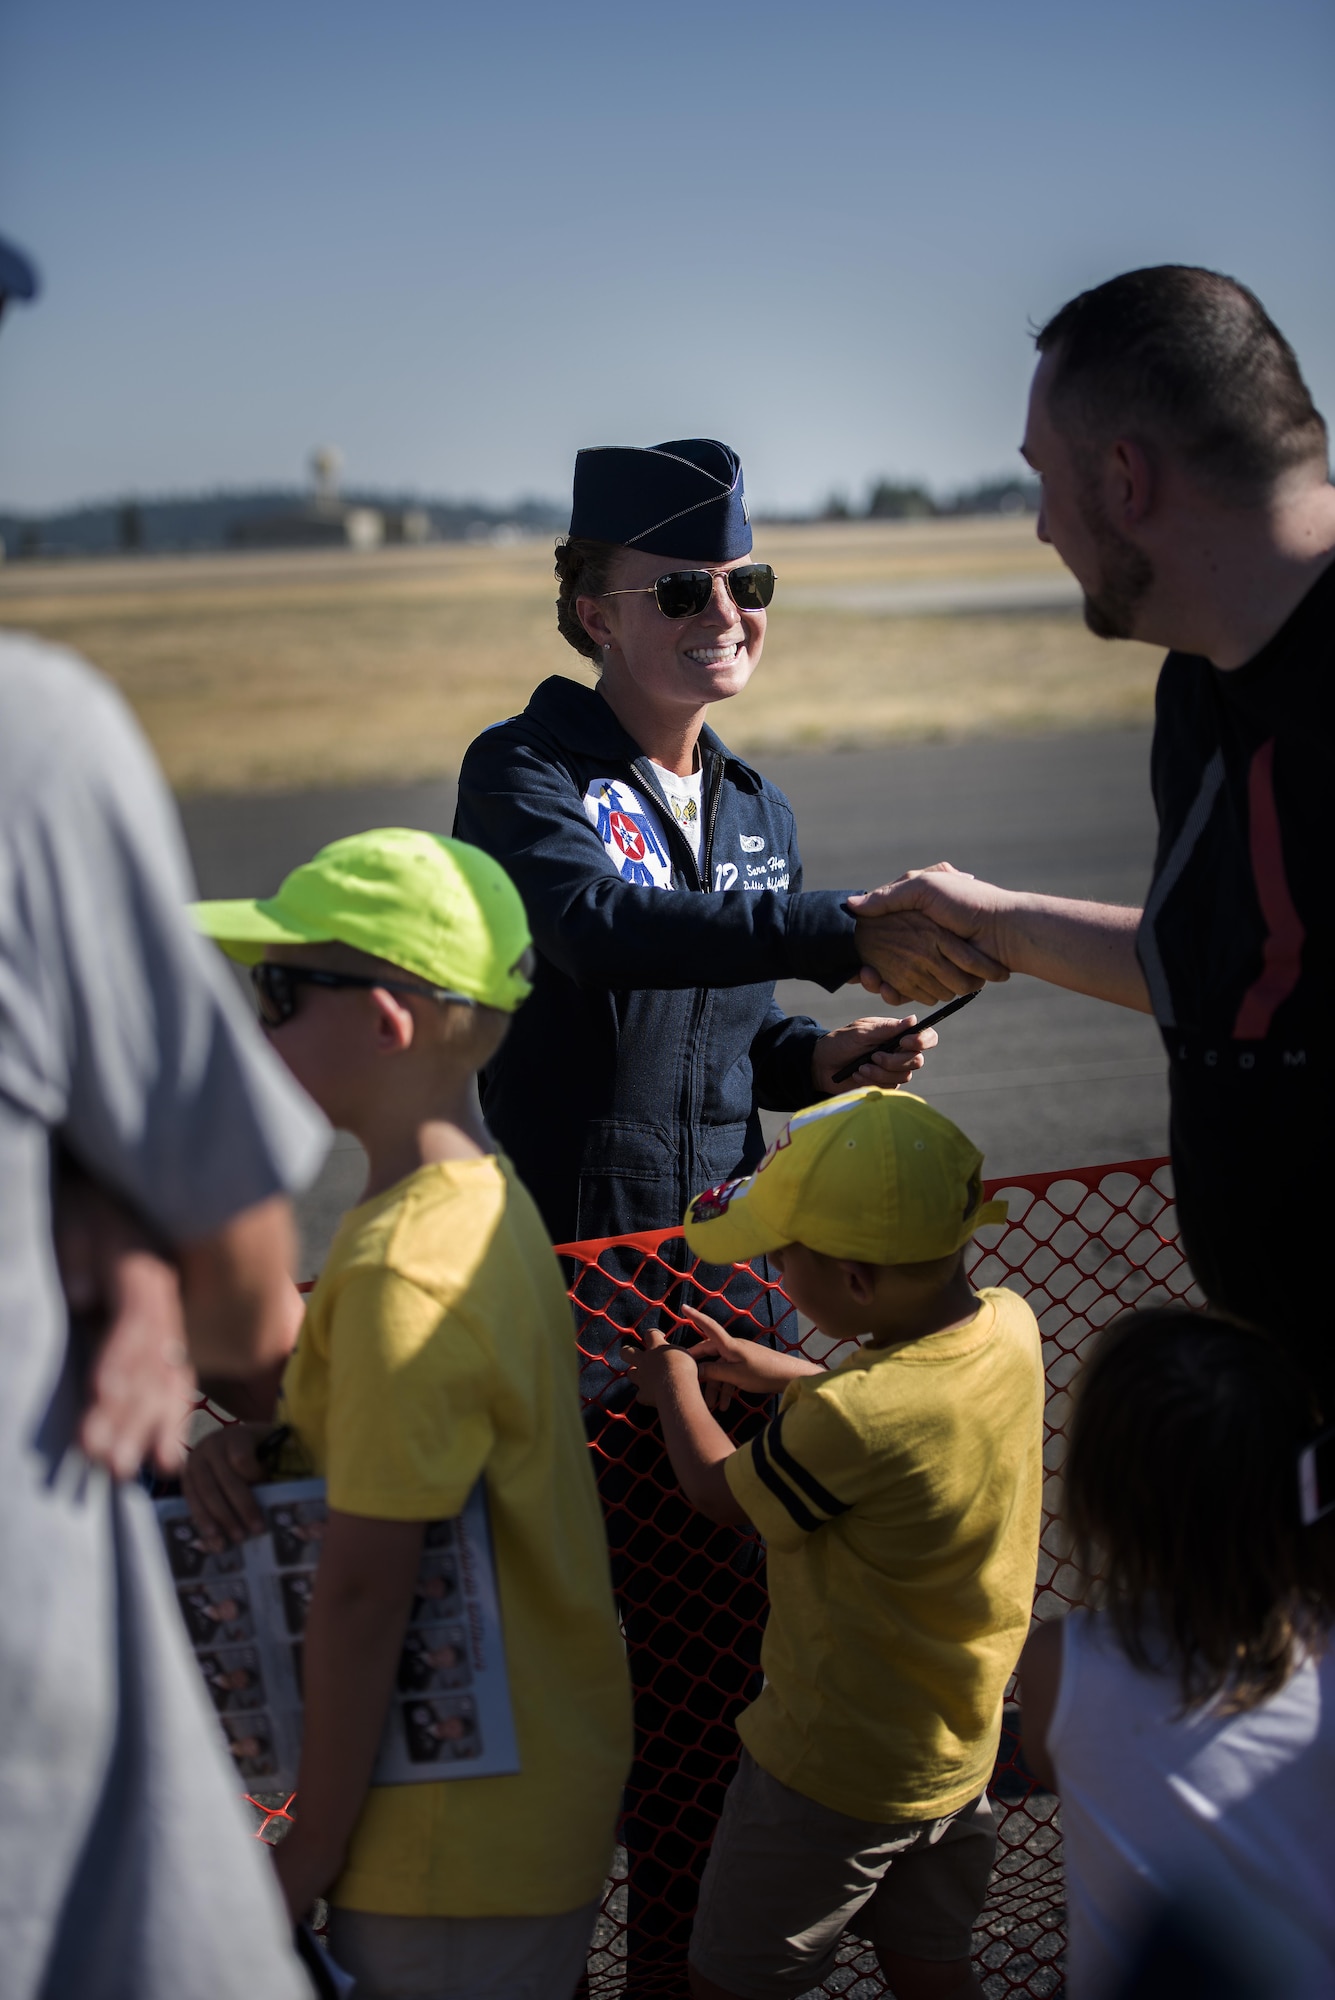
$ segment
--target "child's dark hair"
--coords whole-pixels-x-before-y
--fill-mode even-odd
[[[558,630],[568,643],[584,656],[601,666],[601,649],[580,622],[575,609],[576,599],[581,596],[597,596],[608,589],[619,545],[585,538],[568,537],[557,543],[555,551],[555,573],[560,587],[556,606]]]
[[[1282,1352],[1258,1334],[1223,1318],[1179,1307],[1127,1314],[1105,1333],[1079,1383],[1065,1472],[1066,1515],[1078,1564],[1096,1581],[1098,1601],[1127,1657],[1141,1669],[1176,1672],[1185,1709],[1221,1696],[1224,1713],[1251,1709],[1279,1691],[1310,1649],[1321,1647],[1335,1607],[1335,1566],[1327,1521],[1304,1529],[1299,1516],[1297,1460],[1315,1425],[1310,1396]]]

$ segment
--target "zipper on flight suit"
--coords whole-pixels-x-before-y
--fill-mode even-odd
[[[636,779],[647,786],[659,806],[669,844],[687,865],[697,893],[707,892],[712,878],[712,843],[722,795],[724,758],[716,754],[709,757],[701,747],[702,790],[705,814],[700,863],[677,823],[670,804],[656,777],[650,758],[636,759],[631,768]],[[701,1189],[695,1185],[700,1169],[693,1136],[697,1119],[692,1115],[701,1038],[700,1030],[705,1004],[702,990],[697,987],[687,1049],[684,1058],[678,1096],[678,1129],[687,1135],[686,1157],[680,1161],[683,1176],[680,1209]]]

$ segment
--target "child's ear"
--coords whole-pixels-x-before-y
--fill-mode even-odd
[[[854,1260],[840,1259],[838,1269],[853,1301],[860,1307],[866,1307],[875,1300],[877,1285],[877,1266]]]
[[[415,1034],[415,1021],[410,1009],[401,1003],[395,994],[386,988],[377,987],[370,990],[369,996],[374,1012],[376,1050],[389,1054],[405,1051],[412,1046]]]

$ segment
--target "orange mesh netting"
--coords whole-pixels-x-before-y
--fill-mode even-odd
[[[704,1521],[682,1499],[659,1439],[655,1417],[632,1403],[619,1344],[649,1327],[686,1330],[680,1307],[692,1302],[734,1327],[825,1361],[835,1350],[798,1315],[775,1281],[751,1269],[699,1266],[676,1230],[561,1247],[576,1313],[587,1424],[607,1520],[616,1589],[636,1695],[636,1751],[614,1871],[606,1890],[587,1970],[593,2000],[624,1993],[638,2000],[684,1995],[684,1958],[701,1870],[737,1756],[734,1717],[759,1687],[759,1645],[766,1608],[763,1549],[755,1536]],[[1156,1159],[989,1182],[986,1193],[1008,1201],[1009,1220],[980,1232],[969,1253],[976,1285],[1007,1285],[1029,1299],[1042,1329],[1047,1383],[1044,1504],[1035,1617],[1054,1616],[1079,1595],[1057,1518],[1071,1385],[1095,1331],[1129,1306],[1199,1298],[1178,1242],[1169,1163]],[[990,2000],[1013,1994],[1051,1995],[1061,1987],[1064,1922],[1058,1803],[1032,1781],[1018,1754],[1015,1710],[1009,1701],[991,1790],[999,1823],[999,1849],[987,1905],[974,1936],[975,1966]],[[849,1933],[822,1993],[872,2000],[887,1990],[869,1946]],[[252,1795],[259,1837],[277,1838],[293,1803]],[[724,1419],[743,1438],[764,1423],[766,1412],[755,1401]]]

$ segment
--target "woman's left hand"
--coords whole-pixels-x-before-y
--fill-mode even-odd
[[[923,1063],[925,1052],[936,1045],[938,1038],[935,1029],[927,1028],[917,1034],[908,1034],[895,1052],[869,1053],[855,1073],[837,1085],[833,1075],[865,1050],[874,1050],[877,1043],[892,1039],[897,1029],[910,1025],[917,1019],[913,1014],[903,1017],[864,1017],[840,1029],[827,1032],[815,1045],[812,1061],[813,1086],[821,1096],[873,1085],[886,1089],[900,1088]]]

